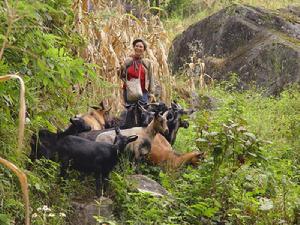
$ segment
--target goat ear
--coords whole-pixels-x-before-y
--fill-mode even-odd
[[[186,111],[183,109],[177,109],[178,114],[182,115],[186,114]]]
[[[112,108],[111,106],[110,108],[105,110],[105,112],[109,112]]]
[[[198,152],[196,155],[197,158],[200,159],[204,158],[205,157],[205,153],[203,152]]]
[[[173,109],[177,109],[177,107],[176,103],[173,103],[176,101],[172,102],[171,103],[171,108]]]
[[[101,108],[97,106],[88,106],[91,108],[95,110],[99,110]]]
[[[132,142],[138,139],[138,136],[136,135],[132,135],[128,137],[128,143],[131,142]]]
[[[180,123],[180,127],[187,128],[189,127],[189,122],[185,120],[181,120]]]
[[[70,118],[70,122],[75,125],[74,122],[75,124],[78,120],[79,122],[80,117],[72,117],[74,118]]]
[[[124,106],[128,111],[129,107],[130,109],[132,105],[130,104],[125,104]]]

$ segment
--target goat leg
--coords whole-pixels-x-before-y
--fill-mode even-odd
[[[103,171],[102,177],[103,191],[103,193],[106,193],[108,185],[108,177],[109,173],[105,171],[104,173]]]
[[[101,178],[101,174],[98,170],[98,172],[95,172],[95,176],[96,186],[96,196],[99,197],[100,197],[100,190],[101,184],[101,180],[100,176]]]
[[[60,176],[64,178],[65,179],[67,174],[66,171],[68,167],[69,163],[69,159],[67,158],[63,158],[61,161],[61,167]]]

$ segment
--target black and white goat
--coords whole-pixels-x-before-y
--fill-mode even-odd
[[[134,155],[135,160],[139,160],[145,155],[149,153],[151,149],[151,143],[157,133],[167,134],[168,132],[167,121],[167,116],[168,112],[166,112],[162,115],[158,112],[156,112],[154,118],[147,127],[135,127],[127,129],[121,130],[122,134],[127,136],[132,135],[138,135],[139,137],[137,140],[129,144],[126,148],[128,148]],[[115,140],[115,135],[113,131],[109,130],[110,131],[104,131],[99,134],[96,139],[97,142],[102,142],[113,143],[114,138]]]

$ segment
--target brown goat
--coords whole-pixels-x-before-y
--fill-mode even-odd
[[[93,110],[86,114],[79,117],[83,118],[86,124],[91,126],[91,130],[100,130],[104,129],[109,116],[109,110],[110,112],[111,108],[106,109],[104,106],[103,100],[99,105],[100,105],[100,107],[96,106],[91,106],[91,107]]]
[[[151,150],[149,154],[149,161],[155,165],[160,165],[172,170],[178,169],[179,168],[184,165],[189,165],[197,166],[200,160],[204,158],[204,153],[196,151],[180,154],[175,152],[170,144],[166,139],[165,137],[160,134],[157,134],[154,139],[151,146]]]

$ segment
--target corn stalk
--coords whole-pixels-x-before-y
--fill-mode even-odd
[[[26,174],[23,172],[16,166],[12,163],[0,157],[0,163],[2,164],[14,172],[17,176],[21,185],[22,194],[25,208],[25,225],[30,225],[30,220],[29,203],[29,199],[28,184]]]
[[[6,7],[7,17],[8,22],[7,27],[6,33],[5,34],[4,39],[2,43],[2,46],[0,50],[0,60],[2,59],[4,51],[8,44],[8,38],[10,34],[13,29],[13,24],[19,19],[20,19],[17,15],[14,9],[10,7],[7,0],[4,0],[4,3]],[[16,0],[15,5],[19,4],[18,3],[18,0]]]
[[[167,62],[167,58],[169,41],[159,17],[151,14],[147,10],[143,16],[138,18],[130,13],[126,13],[122,5],[118,3],[110,1],[92,0],[78,0],[74,2],[73,8],[75,13],[75,27],[78,33],[85,38],[87,44],[86,48],[80,50],[78,54],[88,62],[98,65],[95,69],[98,75],[115,86],[111,89],[100,89],[95,86],[97,96],[114,96],[110,101],[110,105],[115,109],[121,108],[122,99],[121,86],[121,81],[118,77],[118,71],[125,58],[133,53],[132,42],[135,38],[141,37],[149,43],[145,57],[151,59],[153,63],[154,78],[157,85],[161,86],[163,91],[161,98],[163,101],[170,102],[171,95],[170,74]],[[120,101],[115,101],[116,97]]]
[[[24,132],[25,124],[25,114],[26,110],[25,101],[25,86],[22,78],[16,74],[10,74],[8,75],[0,76],[0,82],[6,81],[12,79],[18,79],[20,83],[20,100],[19,119],[18,140],[18,152],[20,153],[21,150],[23,145]],[[25,225],[29,225],[30,223],[29,208],[29,201],[28,184],[26,174],[23,172],[17,167],[12,163],[0,157],[0,163],[2,164],[13,171],[17,176],[20,182],[21,186],[25,209]]]
[[[18,148],[19,152],[20,152],[23,146],[24,131],[25,125],[25,115],[26,111],[25,98],[25,86],[22,78],[16,74],[10,74],[8,75],[0,76],[0,82],[5,81],[12,79],[18,79],[20,83],[20,103],[19,116],[19,120],[18,139]]]
[[[198,58],[195,63],[195,57],[191,57],[191,63],[187,63],[184,65],[188,65],[187,72],[189,76],[190,88],[191,91],[195,91],[196,87],[195,83],[195,79],[198,80],[198,89],[202,92],[210,86],[214,86],[214,82],[213,78],[209,75],[205,73],[205,64],[201,58]]]

